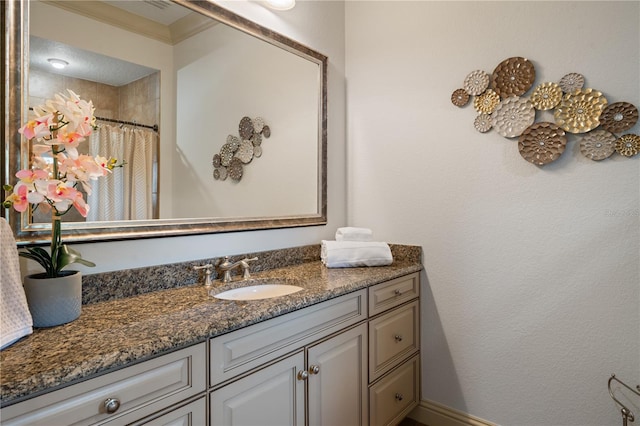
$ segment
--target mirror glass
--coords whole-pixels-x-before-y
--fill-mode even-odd
[[[29,113],[28,109],[69,88],[94,104],[98,128],[78,149],[93,155],[112,156],[126,161],[126,165],[98,183],[87,200],[91,208],[87,218],[69,213],[63,216],[64,239],[68,241],[132,238],[326,224],[326,56],[236,15],[212,3],[184,1],[40,1],[20,2],[27,20],[13,23],[12,32],[16,46],[21,45],[28,54],[10,61],[14,65],[9,74],[23,90],[10,109],[12,131]],[[49,217],[36,211],[29,214],[9,214],[19,241],[34,242],[48,237]],[[29,143],[18,138],[20,149],[9,153],[8,183],[16,170],[28,164]],[[74,31],[61,31],[49,22],[74,22]],[[58,59],[67,65],[62,70],[51,67]],[[17,48],[7,52],[16,56]]]

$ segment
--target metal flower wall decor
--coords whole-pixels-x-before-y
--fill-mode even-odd
[[[262,154],[262,142],[263,138],[269,138],[271,134],[270,126],[266,125],[263,118],[257,116],[254,120],[246,116],[240,120],[239,127],[239,136],[228,135],[226,142],[221,148],[219,152],[213,155],[212,164],[214,168],[213,173],[214,180],[226,180],[228,176],[232,181],[239,181],[242,177],[244,167],[252,161],[254,157],[260,157]]]
[[[600,91],[584,87],[585,77],[578,73],[568,73],[557,82],[544,82],[533,87],[536,75],[533,63],[523,57],[512,57],[500,62],[491,75],[480,69],[469,73],[463,81],[463,87],[452,91],[451,102],[458,107],[463,107],[472,102],[477,114],[474,120],[474,128],[484,134],[492,129],[505,138],[518,138],[518,149],[524,159],[536,165],[542,166],[558,159],[565,150],[567,143],[567,133],[580,135],[580,151],[586,157],[595,161],[601,161],[616,153],[626,157],[634,157],[640,150],[640,136],[632,133],[618,135],[634,127],[638,120],[638,108],[629,102],[610,103]],[[537,111],[547,111],[553,114],[553,121],[536,121]]]

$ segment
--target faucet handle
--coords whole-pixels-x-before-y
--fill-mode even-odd
[[[255,257],[251,258],[246,258],[241,260],[240,263],[243,269],[243,279],[245,280],[250,278],[249,263],[250,262],[257,261],[259,257]]]
[[[205,269],[205,281],[204,286],[206,287],[210,287],[212,286],[212,282],[211,277],[213,265],[211,264],[206,264],[204,265],[198,266],[194,266],[194,270],[198,270]]]

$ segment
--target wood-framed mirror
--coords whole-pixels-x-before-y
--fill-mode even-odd
[[[29,115],[29,108],[51,95],[46,91],[61,92],[68,88],[94,103],[99,128],[143,129],[155,139],[146,179],[146,216],[104,216],[101,207],[93,208],[94,216],[63,218],[63,239],[70,242],[159,237],[327,224],[327,56],[207,1],[160,0],[167,10],[143,12],[151,3],[140,1],[86,1],[10,0],[3,3],[5,60],[3,68],[3,98],[4,144],[2,152],[2,184],[15,184],[15,172],[28,166],[28,142],[16,132]],[[215,158],[231,136],[242,139],[240,122],[245,116],[267,125],[271,137],[261,134],[260,153],[245,164],[241,180],[214,176]],[[50,235],[50,223],[36,214],[18,213],[10,209],[3,210],[20,245],[46,242]],[[52,74],[45,67],[49,55],[74,64],[76,74]],[[45,22],[74,22],[74,31],[57,31]],[[133,76],[114,81],[102,80],[130,69]],[[82,69],[82,61],[89,63],[88,71]],[[141,100],[140,92],[152,94]]]

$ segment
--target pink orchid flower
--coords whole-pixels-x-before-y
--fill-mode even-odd
[[[24,169],[17,172],[15,176],[23,182],[28,184],[32,184],[37,180],[45,180],[49,178],[49,174],[46,170],[38,169]]]
[[[53,124],[53,114],[50,113],[43,116],[39,117],[29,121],[22,127],[17,131],[21,134],[28,139],[38,138],[42,138],[50,136],[51,134],[50,128]]]

